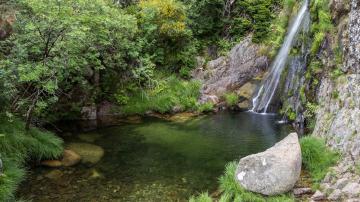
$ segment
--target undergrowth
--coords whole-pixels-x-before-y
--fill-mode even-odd
[[[6,117],[0,117],[0,132],[0,152],[4,167],[4,173],[0,177],[0,201],[14,201],[14,192],[19,184],[25,176],[24,163],[28,160],[33,159],[31,160],[52,159],[61,155],[63,150],[62,144],[63,144],[62,140],[49,132],[41,131],[39,129],[33,128],[26,132],[24,123],[18,120],[9,121]]]
[[[304,167],[308,170],[313,181],[315,185],[321,181],[325,176],[329,170],[330,167],[335,165],[339,158],[339,154],[336,152],[330,150],[326,145],[324,140],[314,137],[309,136],[301,139],[300,141],[302,152],[302,160]]]
[[[167,77],[169,78],[158,79],[156,85],[152,88],[140,91],[136,91],[132,93],[132,95],[128,97],[127,104],[123,106],[122,111],[126,114],[144,114],[149,111],[152,111],[162,113],[171,112],[174,107],[178,107],[180,111],[195,111],[203,108],[208,109],[210,106],[199,105],[197,101],[200,94],[200,82],[196,81],[189,81],[183,80],[174,76]]]

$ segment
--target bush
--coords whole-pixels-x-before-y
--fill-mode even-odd
[[[239,101],[239,96],[235,93],[228,93],[224,95],[224,96],[227,106],[232,107],[237,105]]]
[[[325,176],[329,170],[331,166],[335,165],[339,158],[339,154],[327,148],[324,140],[314,137],[303,137],[300,142],[301,146],[302,154],[302,159],[304,167],[308,170],[312,178],[314,183],[319,183]]]

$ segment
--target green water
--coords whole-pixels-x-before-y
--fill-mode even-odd
[[[265,116],[248,113],[225,113],[199,117],[180,123],[172,122],[154,118],[147,118],[136,124],[131,124],[99,130],[92,133],[97,139],[92,143],[102,147],[105,151],[105,155],[99,163],[94,166],[81,165],[71,168],[60,168],[62,175],[59,179],[51,180],[44,177],[52,169],[42,168],[33,169],[28,180],[22,185],[18,195],[34,201],[186,201],[191,195],[205,191],[211,193],[217,190],[218,178],[222,173],[227,162],[239,159],[244,156],[262,151],[268,148],[288,134],[290,127],[275,123],[280,119],[276,116]],[[68,138],[66,142],[78,142],[83,140],[76,138]],[[92,177],[95,173],[101,176]]]

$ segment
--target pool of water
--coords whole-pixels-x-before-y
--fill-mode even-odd
[[[105,154],[101,161],[95,165],[81,164],[75,167],[59,169],[54,180],[46,177],[53,169],[39,167],[31,169],[27,181],[22,184],[18,196],[35,201],[186,201],[191,195],[206,191],[211,193],[217,190],[218,184],[218,178],[222,173],[226,164],[231,161],[239,159],[244,156],[262,151],[270,147],[287,135],[290,131],[289,126],[277,124],[280,118],[274,115],[266,116],[243,112],[237,113],[224,112],[213,115],[202,116],[179,122],[175,122],[154,118],[145,118],[137,123],[107,128],[92,132],[89,136],[94,136],[92,144],[100,146],[104,149]],[[75,136],[66,139],[67,143],[84,141]]]

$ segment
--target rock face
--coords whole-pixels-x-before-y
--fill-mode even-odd
[[[298,136],[296,133],[292,133],[274,146],[264,152],[245,157],[240,160],[236,173],[236,179],[240,184],[241,186],[250,191],[266,195],[275,195],[287,192],[293,188],[300,175],[302,162],[300,145],[298,140]]]
[[[354,73],[360,74],[360,1],[358,0],[351,0],[350,23],[349,21],[349,42],[350,40],[349,49],[349,54],[347,60],[347,68]]]
[[[268,67],[268,58],[259,54],[260,47],[258,45],[251,43],[251,37],[248,37],[231,50],[228,56],[224,56],[212,61],[208,62],[206,66],[197,68],[193,74],[193,78],[203,81],[203,86],[201,90],[201,96],[200,100],[202,103],[207,102],[219,102],[219,99],[227,92],[232,92],[236,91],[246,83]]]

